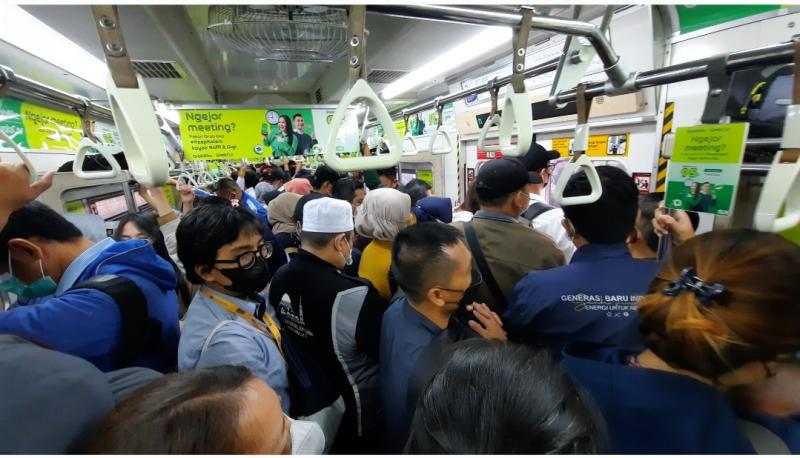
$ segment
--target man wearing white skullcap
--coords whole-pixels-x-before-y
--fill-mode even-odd
[[[382,424],[378,370],[378,360],[381,320],[388,303],[368,281],[344,274],[341,270],[352,261],[353,229],[352,205],[345,201],[326,197],[307,202],[303,209],[300,250],[292,261],[277,272],[270,287],[270,302],[278,312],[278,318],[294,346],[300,352],[310,357],[320,370],[307,370],[312,386],[305,390],[312,397],[333,389],[334,399],[319,399],[317,408],[327,407],[341,395],[345,405],[345,412],[330,453],[380,453],[380,439],[378,435]],[[317,409],[310,407],[308,412],[296,412],[298,416],[312,415]]]

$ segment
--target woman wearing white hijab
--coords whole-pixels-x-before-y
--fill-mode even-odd
[[[389,273],[391,262],[391,245],[394,238],[399,232],[411,223],[411,201],[409,195],[392,188],[380,188],[369,192],[358,210],[355,221],[355,228],[358,234],[372,240],[363,251],[359,269],[359,276],[370,281],[385,299],[390,300],[393,294],[389,279]]]

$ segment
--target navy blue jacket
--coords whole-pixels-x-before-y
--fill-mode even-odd
[[[568,266],[547,270],[531,272],[521,279],[514,288],[507,307],[502,318],[510,339],[530,344],[547,346],[554,356],[559,356],[564,345],[573,341],[585,341],[623,345],[636,345],[641,341],[638,330],[636,302],[646,291],[657,270],[657,261],[638,260],[632,258],[625,244],[604,245],[600,244],[590,244],[578,248]]]
[[[722,391],[688,376],[662,371],[630,366],[628,363],[630,356],[640,353],[643,349],[625,349],[589,343],[571,343],[563,351],[562,366],[577,384],[589,391],[605,420],[610,435],[610,454],[754,454],[755,450],[741,429],[736,412]],[[770,417],[748,417],[748,420],[755,421],[780,436],[795,454],[798,429],[796,422]],[[786,433],[795,438],[794,444]]]

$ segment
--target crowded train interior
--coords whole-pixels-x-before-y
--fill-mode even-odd
[[[37,4],[0,1],[0,454],[476,454],[683,455],[794,454],[800,448],[800,6],[771,4],[355,4]]]

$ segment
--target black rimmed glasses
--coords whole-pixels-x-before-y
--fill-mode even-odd
[[[471,274],[472,278],[470,285],[466,289],[460,290],[453,289],[436,286],[434,287],[436,288],[455,293],[463,294],[470,289],[478,286],[483,283],[483,277],[480,271],[474,268],[473,269]]]
[[[236,263],[241,269],[249,269],[253,267],[257,260],[257,256],[259,256],[263,259],[267,259],[272,256],[273,251],[272,242],[266,242],[259,246],[257,250],[245,252],[240,255],[235,259],[231,260],[214,260],[213,263],[230,263],[228,264]]]

